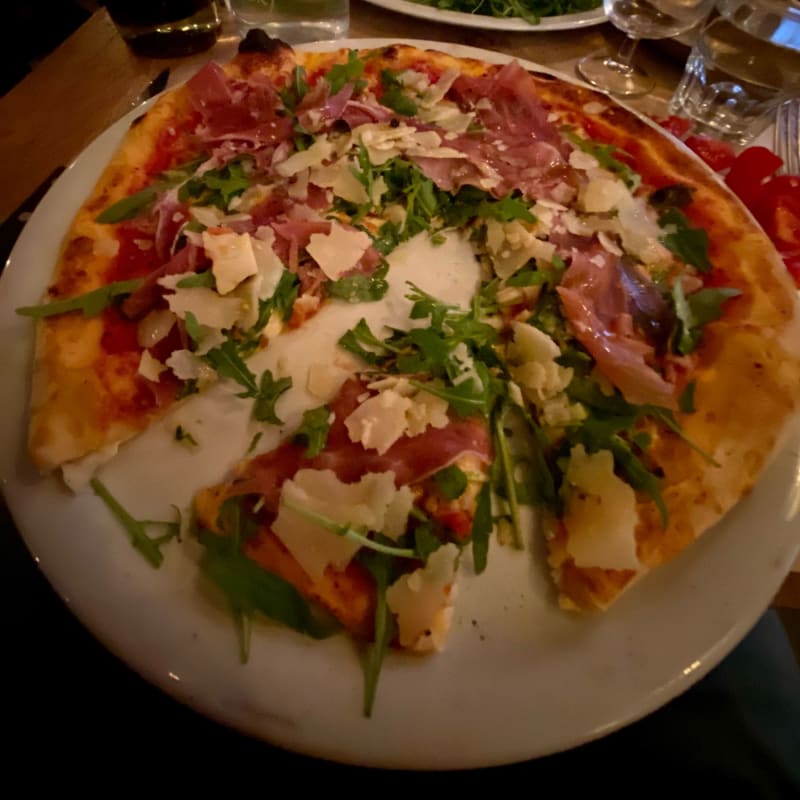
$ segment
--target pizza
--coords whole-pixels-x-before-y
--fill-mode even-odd
[[[605,610],[633,583],[689,546],[749,492],[779,444],[800,400],[800,327],[796,291],[775,249],[747,211],[699,160],[656,127],[588,88],[510,63],[494,64],[400,44],[362,51],[300,52],[253,31],[229,65],[210,63],[135,121],[71,226],[44,304],[19,310],[38,319],[28,448],[42,471],[60,468],[75,489],[123,444],[208,387],[225,387],[246,409],[257,432],[235,463],[219,464],[219,483],[198,487],[193,512],[206,574],[228,595],[246,651],[249,618],[257,611],[315,637],[341,626],[367,647],[367,695],[372,698],[383,653],[391,646],[425,653],[445,645],[460,572],[482,573],[491,546],[527,547],[534,535],[546,538],[549,570],[565,610]]]

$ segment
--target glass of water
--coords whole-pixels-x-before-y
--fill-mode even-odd
[[[684,74],[672,98],[670,112],[691,118],[700,129],[705,129],[716,136],[741,145],[746,145],[771,123],[776,109],[787,97],[800,96],[800,5],[788,0],[718,0],[719,16],[708,23],[696,40],[687,62]]]
[[[271,36],[292,44],[342,38],[347,35],[349,28],[349,0],[226,0],[242,37],[249,28],[260,28]]]
[[[686,32],[700,23],[712,10],[715,0],[603,0],[604,9],[611,22],[627,35],[615,55],[594,54],[581,59],[576,66],[578,73],[591,84],[615,95],[634,96],[646,94],[654,87],[656,81],[634,62],[634,54],[640,38],[659,39],[672,37]]]

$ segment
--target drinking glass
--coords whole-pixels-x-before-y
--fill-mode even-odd
[[[603,0],[604,10],[614,26],[624,32],[626,36],[615,55],[594,54],[581,59],[576,66],[578,73],[589,83],[615,95],[634,96],[646,94],[655,86],[655,80],[633,61],[640,38],[657,39],[667,38],[687,32],[703,20],[713,8],[715,0]]]
[[[261,28],[274,38],[278,38],[290,44],[342,38],[347,34],[349,26],[349,0],[227,0],[227,4],[233,14],[239,34],[243,36],[249,28]]]
[[[701,131],[706,129],[716,136],[745,146],[773,121],[776,108],[789,97],[800,97],[800,4],[792,0],[717,0],[717,10],[721,13],[704,27],[695,41],[682,78],[671,100],[670,113],[689,117]]]

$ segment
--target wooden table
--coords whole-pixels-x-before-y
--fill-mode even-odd
[[[104,9],[99,10],[55,51],[0,100],[0,221],[12,213],[58,166],[69,164],[96,136],[133,107],[141,91],[166,65],[171,68],[170,86],[180,82],[210,57],[225,61],[234,54],[237,38],[232,21],[226,17],[222,34],[212,50],[184,59],[156,59],[137,56],[126,47]],[[350,36],[354,38],[422,39],[449,42],[495,50],[572,74],[578,57],[595,50],[615,51],[622,35],[608,23],[573,31],[523,33],[481,30],[423,21],[404,15],[390,12],[360,0],[352,0]],[[657,81],[653,93],[630,103],[639,110],[654,116],[666,116],[669,98],[681,74],[686,49],[680,46],[644,42],[636,56]],[[800,558],[775,601],[781,605],[800,609]]]

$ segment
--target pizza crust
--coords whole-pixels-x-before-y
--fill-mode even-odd
[[[102,345],[108,317],[86,318],[76,312],[43,319],[37,323],[27,449],[36,468],[45,473],[97,451],[124,443],[152,425],[172,407],[172,402],[159,405],[146,381],[139,373],[140,352],[110,353]],[[149,184],[155,174],[174,163],[153,170],[152,163],[158,160],[160,138],[193,114],[185,88],[179,87],[163,94],[148,111],[134,120],[89,196],[79,210],[62,245],[52,281],[43,301],[53,301],[86,293],[106,284],[114,262],[114,227],[96,222],[98,213]],[[272,80],[289,72],[294,64],[294,57],[287,45],[276,48],[270,59],[255,53],[244,53],[225,66],[229,75],[244,77],[259,73]]]

